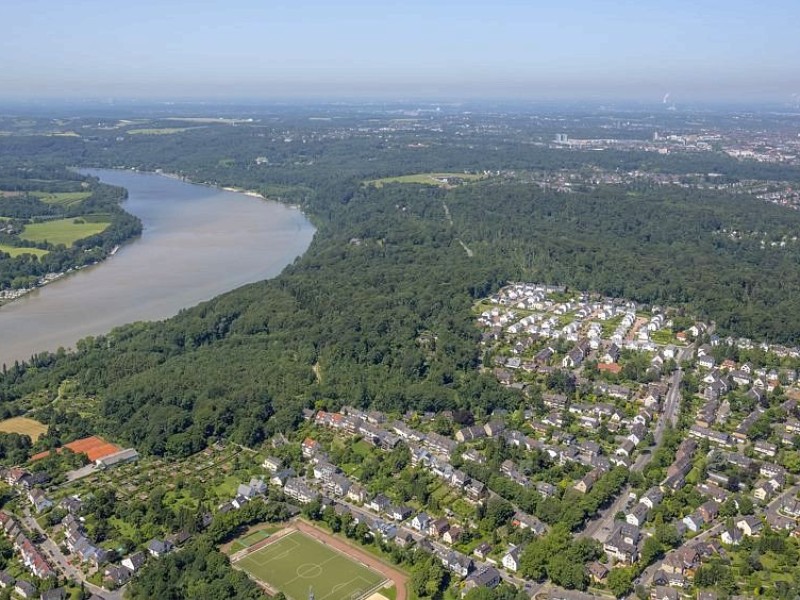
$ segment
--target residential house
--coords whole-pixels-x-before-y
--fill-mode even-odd
[[[430,522],[428,526],[428,535],[433,536],[431,537],[441,538],[444,533],[450,528],[450,524],[446,518],[440,518]]]
[[[451,551],[441,557],[442,564],[451,571],[457,575],[463,578],[467,576],[474,566],[472,559],[456,551]]]
[[[16,579],[7,572],[5,571],[0,571],[0,588],[5,589],[9,588],[13,588]]]
[[[346,497],[353,502],[359,503],[361,504],[365,502],[368,496],[368,492],[364,488],[356,484],[352,484],[348,490],[347,489]]]
[[[285,495],[298,501],[303,504],[307,504],[319,498],[319,494],[313,490],[300,478],[291,478],[287,480],[283,490]]]
[[[726,527],[720,537],[722,542],[727,545],[739,545],[744,536],[742,531],[736,527]]]
[[[506,554],[502,558],[503,567],[512,572],[517,572],[519,565],[520,556],[521,552],[521,548],[517,546],[512,546]]]
[[[485,560],[493,548],[486,542],[481,542],[473,551],[474,555],[483,560]]]
[[[645,504],[640,502],[635,505],[626,515],[625,519],[628,524],[638,527],[643,526],[647,519],[650,509]]]
[[[577,483],[572,487],[577,491],[582,493],[586,493],[591,490],[594,485],[600,477],[601,473],[598,469],[594,469],[588,473]]]
[[[14,590],[20,597],[29,599],[36,598],[38,594],[36,587],[30,583],[26,581],[22,580],[18,580],[15,585]]]
[[[37,513],[39,513],[53,506],[53,502],[48,498],[42,490],[38,488],[34,488],[28,492],[28,498],[31,504]]]
[[[696,510],[682,519],[683,522],[689,530],[695,533],[699,531],[705,524],[707,522],[703,516]]]
[[[484,567],[474,572],[468,576],[464,583],[461,594],[462,598],[471,590],[477,588],[485,588],[492,589],[499,585],[501,578],[499,571],[493,567]]]
[[[167,554],[172,550],[172,544],[166,540],[152,539],[147,545],[147,550],[152,557],[159,558]]]
[[[601,563],[597,561],[593,561],[587,565],[587,571],[594,582],[598,583],[603,584],[608,576],[609,570],[606,566]]]
[[[422,532],[426,532],[428,528],[430,523],[430,519],[427,513],[423,512],[416,515],[410,522],[410,526],[417,531]]]
[[[140,551],[135,553],[131,554],[123,559],[120,564],[133,573],[137,573],[146,562],[146,556],[144,552]]]
[[[753,515],[749,515],[738,519],[735,523],[736,527],[741,530],[744,535],[748,537],[758,536],[763,528],[763,524],[759,518]]]
[[[279,471],[283,466],[283,462],[280,458],[272,457],[266,457],[263,462],[262,465],[265,469],[272,473]]]
[[[307,459],[313,458],[317,453],[321,451],[321,446],[318,442],[308,436],[302,443],[301,448],[302,456]]]
[[[382,494],[377,494],[373,499],[368,502],[366,506],[370,509],[376,512],[381,513],[385,513],[391,506],[391,502],[388,497]]]
[[[639,503],[642,503],[650,509],[652,509],[659,505],[663,499],[664,494],[660,489],[656,487],[652,487],[645,492],[639,499]]]
[[[448,528],[442,536],[443,542],[451,545],[457,543],[460,539],[462,535],[462,528],[455,526]]]

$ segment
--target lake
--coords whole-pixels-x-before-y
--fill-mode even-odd
[[[160,320],[175,315],[181,310],[246,284],[276,276],[308,248],[314,233],[313,226],[298,209],[243,194],[185,182],[161,175],[120,170],[87,169],[80,172],[98,177],[102,182],[127,188],[130,196],[121,206],[142,220],[143,230],[141,237],[126,244],[105,261],[38,289],[0,308],[0,364],[23,360],[36,353],[74,347],[79,339],[108,332],[114,327],[136,321]]]

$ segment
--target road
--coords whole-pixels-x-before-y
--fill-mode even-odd
[[[506,572],[500,567],[498,571],[504,580],[514,585],[524,589],[531,596],[539,592],[544,583],[531,582],[514,576]],[[368,509],[353,504],[342,498],[331,496],[325,496],[340,504],[347,506],[356,517],[372,519],[390,520]],[[447,552],[451,550],[451,548],[439,542],[406,526],[417,544],[423,539],[427,539],[436,550]],[[497,568],[497,565],[487,562],[481,561],[471,556],[476,569],[492,566]]]
[[[588,522],[582,533],[583,535],[594,538],[602,543],[608,539],[615,525],[614,518],[617,513],[624,510],[627,506],[630,487],[626,486],[612,505],[600,512],[596,518]],[[670,378],[669,386],[662,412],[654,430],[655,449],[660,445],[668,422],[676,426],[681,396],[680,389],[683,373],[679,367]],[[647,453],[641,452],[630,469],[635,472],[642,472],[653,457],[652,451]],[[679,354],[679,360],[683,359],[684,353],[693,353],[693,347],[683,348]]]
[[[106,600],[123,600],[124,587],[114,591],[108,591],[86,581],[85,577],[82,571],[71,564],[55,542],[48,536],[46,532],[31,515],[29,509],[25,507],[22,521],[28,530],[37,532],[44,537],[44,541],[38,545],[51,564],[55,566],[66,578],[76,582],[83,582],[86,589]]]
[[[796,520],[781,514],[779,510],[783,503],[783,500],[789,498],[794,497],[800,490],[800,484],[798,484],[786,489],[786,490],[777,496],[766,506],[765,514],[768,516],[769,522],[774,523],[776,519],[787,519],[793,522]]]

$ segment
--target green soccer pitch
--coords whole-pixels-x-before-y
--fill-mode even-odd
[[[376,590],[385,581],[385,577],[299,531],[294,531],[237,560],[235,564],[255,579],[284,594],[292,600],[307,600],[312,590],[315,600],[357,600]]]

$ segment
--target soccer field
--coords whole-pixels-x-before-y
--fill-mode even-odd
[[[384,576],[355,561],[299,531],[293,531],[287,535],[240,559],[235,564],[254,578],[283,593],[292,600],[307,600],[312,589],[315,600],[357,600],[376,588],[385,581]]]

